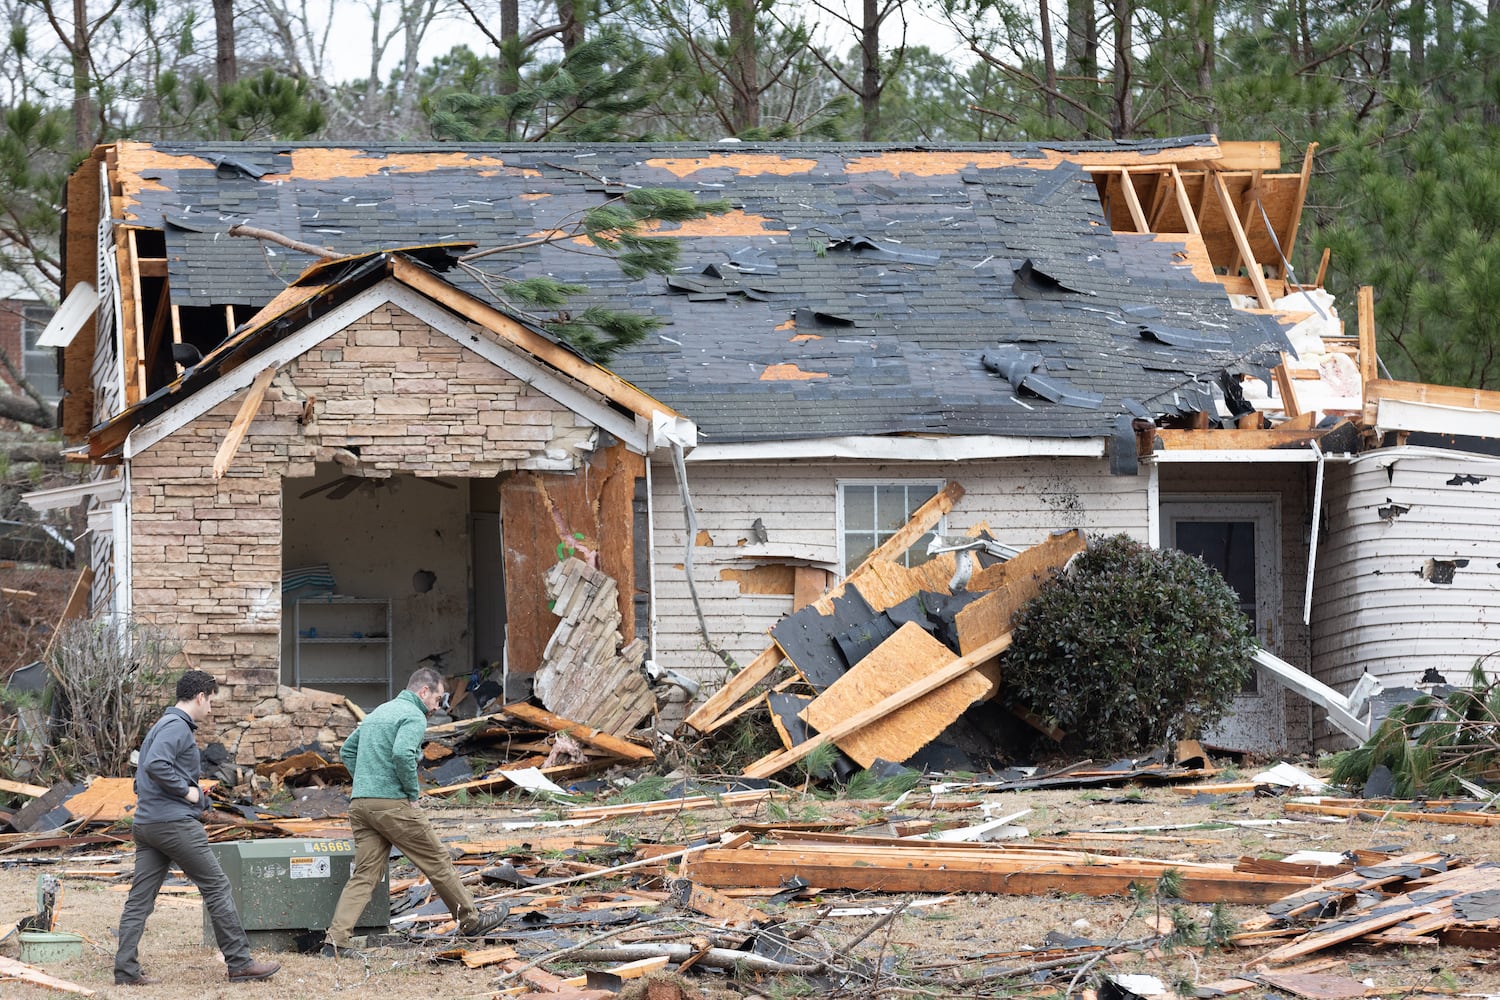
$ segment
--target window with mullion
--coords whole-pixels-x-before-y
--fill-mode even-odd
[[[905,525],[917,509],[938,493],[942,486],[941,481],[888,482],[851,481],[839,483],[839,511],[843,573],[847,575],[871,553]],[[913,543],[899,561],[908,566],[920,564],[928,558],[926,551],[934,532],[930,530]],[[942,532],[941,522],[934,530]]]

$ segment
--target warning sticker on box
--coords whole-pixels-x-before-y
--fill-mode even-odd
[[[294,857],[289,859],[290,869],[290,877],[294,879],[321,878],[329,878],[331,874],[330,858],[326,856],[316,857]]]

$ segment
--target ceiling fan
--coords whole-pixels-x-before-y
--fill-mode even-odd
[[[298,495],[301,500],[323,493],[328,500],[339,500],[343,499],[362,487],[372,494],[381,488],[394,489],[396,477],[366,477],[351,475],[344,475],[325,483],[311,488]],[[438,479],[426,477],[400,477],[404,478],[413,478],[421,482],[451,490],[458,489],[456,485]]]

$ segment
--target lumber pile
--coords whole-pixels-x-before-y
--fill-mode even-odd
[[[1290,939],[1257,959],[1262,966],[1283,965],[1349,942],[1388,947],[1432,947],[1446,945],[1491,949],[1500,946],[1500,864],[1489,862],[1471,864],[1440,854],[1419,852],[1393,857],[1384,857],[1290,894],[1269,907],[1265,916],[1243,923],[1233,942],[1242,946],[1260,946],[1279,939]]]

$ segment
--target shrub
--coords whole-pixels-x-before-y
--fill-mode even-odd
[[[130,756],[163,709],[174,703],[174,684],[180,667],[176,662],[180,651],[175,641],[157,627],[111,617],[66,620],[59,630],[49,660],[55,714],[62,718],[54,739],[54,763],[70,778],[84,775],[123,776],[130,772]]]
[[[1255,646],[1234,592],[1217,572],[1194,555],[1171,549],[1154,550],[1123,535],[1093,538],[1065,572],[1053,578],[1016,616],[1013,644],[1005,657],[1002,675],[1014,703],[1031,709],[1068,733],[1067,746],[1095,757],[1113,757],[1159,746],[1171,736],[1190,736],[1221,718],[1247,678]]]

